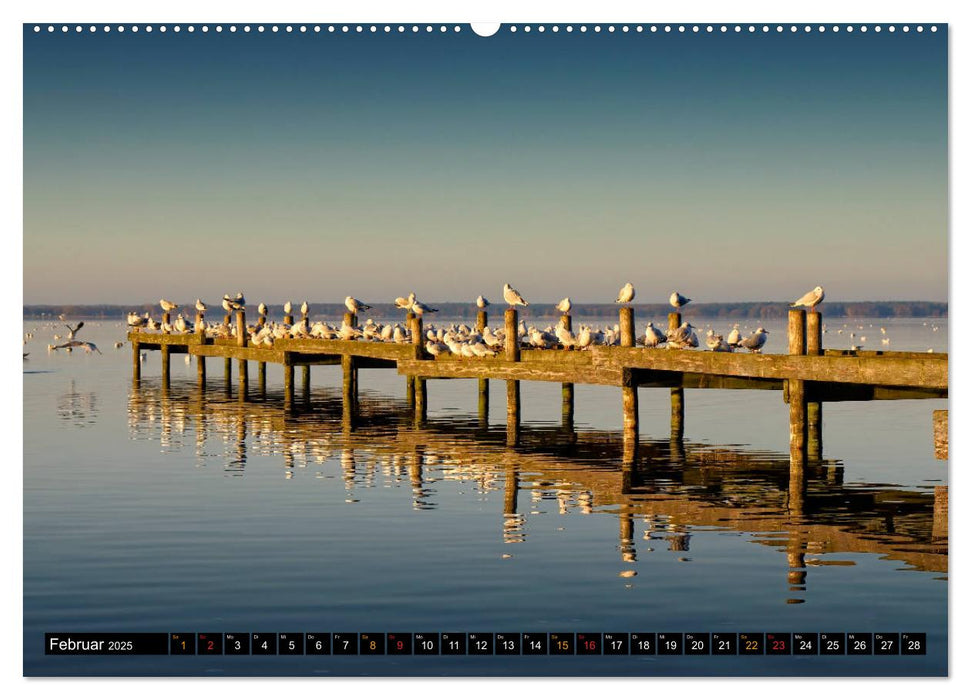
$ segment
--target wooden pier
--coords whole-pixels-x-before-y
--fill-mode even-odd
[[[343,373],[343,407],[346,426],[354,427],[358,410],[358,374],[361,369],[390,368],[406,377],[406,395],[417,425],[427,420],[428,380],[476,379],[480,420],[488,421],[489,380],[506,381],[507,445],[514,446],[519,442],[522,380],[562,383],[562,416],[572,424],[575,384],[609,385],[621,388],[620,408],[624,440],[623,461],[632,462],[636,456],[639,428],[637,388],[641,386],[671,387],[671,434],[683,435],[685,416],[685,388],[780,390],[789,412],[791,466],[796,467],[822,458],[822,406],[824,402],[948,397],[948,354],[823,350],[819,312],[789,311],[788,354],[729,353],[637,347],[633,308],[620,308],[620,346],[593,346],[583,350],[520,348],[516,309],[504,311],[505,347],[496,357],[431,357],[425,352],[422,319],[409,313],[406,319],[413,342],[401,343],[356,340],[278,339],[269,347],[253,347],[248,344],[244,311],[237,312],[235,338],[209,338],[202,333],[166,334],[134,330],[128,334],[133,354],[133,378],[137,381],[141,374],[140,352],[147,350],[161,351],[163,384],[169,383],[171,354],[196,356],[199,385],[206,387],[208,357],[224,358],[225,386],[232,387],[232,360],[237,360],[238,397],[245,402],[250,396],[248,362],[258,362],[258,390],[265,395],[267,362],[283,365],[285,408],[292,408],[295,394],[295,367],[301,366],[303,394],[308,395],[312,365],[341,365]],[[681,314],[669,313],[669,329],[681,325]],[[481,330],[487,323],[486,313],[481,311],[475,325]],[[356,318],[348,312],[343,321],[356,326]],[[569,315],[561,320],[569,328]]]

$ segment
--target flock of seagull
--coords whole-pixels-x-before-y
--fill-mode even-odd
[[[412,344],[411,329],[397,322],[380,324],[369,318],[362,324],[348,324],[346,319],[339,325],[309,320],[310,306],[305,300],[300,308],[300,321],[288,323],[267,320],[267,305],[259,304],[259,321],[246,327],[249,343],[254,347],[272,347],[276,339],[307,338]],[[480,331],[462,323],[439,326],[429,324],[425,329],[424,347],[431,356],[484,357],[494,356],[504,348],[506,332],[504,328],[493,329],[487,326]],[[617,324],[603,328],[581,325],[576,333],[562,321],[541,329],[520,321],[517,332],[521,347],[537,349],[570,349],[583,350],[596,346],[620,345],[621,330]],[[221,322],[206,322],[203,315],[210,308],[199,298],[194,305],[203,326],[200,330],[180,312],[173,322],[155,321],[149,313],[129,312],[127,322],[130,327],[167,333],[190,333],[200,331],[213,338],[232,338],[237,334],[230,314],[246,308],[245,296],[240,292],[234,296],[225,294],[220,305],[228,314]],[[679,326],[665,331],[649,322],[636,344],[650,348],[692,349],[700,347],[697,329],[686,321]],[[768,338],[768,331],[761,326],[744,338],[736,324],[727,338],[708,329],[704,345],[713,352],[732,352],[737,349],[760,353]],[[422,302],[412,293],[394,300],[395,307],[422,317],[439,311]],[[510,308],[530,305],[519,292],[506,283],[503,288],[503,299]],[[823,288],[817,287],[792,304],[813,308],[824,299]],[[633,284],[628,281],[619,292],[615,303],[628,304],[632,302],[636,293]],[[344,303],[349,312],[356,315],[373,307],[348,295]],[[691,299],[674,290],[668,300],[672,307],[680,309],[690,303]],[[567,296],[555,305],[556,310],[567,315],[574,305]],[[181,308],[179,304],[161,298],[159,307],[168,314]],[[490,301],[480,294],[475,303],[480,310],[490,306]],[[283,307],[288,318],[294,309],[289,300]]]

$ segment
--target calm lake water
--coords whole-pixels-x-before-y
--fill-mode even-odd
[[[240,401],[234,384],[226,390],[222,359],[209,359],[208,392],[199,392],[194,367],[174,355],[171,388],[161,387],[159,353],[149,353],[138,386],[131,382],[131,353],[120,323],[88,321],[78,337],[96,342],[105,354],[46,352],[55,330],[46,322],[27,320],[24,371],[24,672],[28,675],[737,675],[941,675],[947,673],[947,521],[935,515],[935,487],[947,486],[947,463],[934,460],[931,413],[947,400],[827,403],[824,407],[823,462],[808,466],[799,507],[790,498],[787,407],[778,391],[686,390],[684,439],[670,436],[670,390],[640,388],[640,448],[633,475],[621,469],[621,395],[617,388],[576,386],[574,431],[562,427],[560,385],[523,382],[521,446],[505,447],[505,383],[492,381],[488,425],[478,418],[475,381],[429,381],[428,422],[417,428],[405,402],[405,379],[391,370],[360,370],[362,427],[341,429],[340,367],[315,367],[307,397],[297,368],[297,411],[283,412],[282,370],[270,365],[266,396],[260,395],[251,363],[249,401]],[[505,657],[445,656],[45,657],[44,631],[255,632],[926,632],[927,656],[739,657],[645,656]],[[827,320],[826,347],[880,349],[947,352],[947,325],[942,319]],[[770,353],[785,346],[784,321],[770,322]],[[726,336],[732,324],[711,321]]]

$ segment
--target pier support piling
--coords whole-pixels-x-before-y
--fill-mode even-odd
[[[563,383],[562,388],[561,423],[563,429],[570,432],[574,432],[574,408],[575,402],[574,383]]]
[[[224,381],[225,387],[227,391],[231,391],[232,373],[232,360],[229,356],[224,359]]]
[[[639,418],[637,386],[633,379],[633,372],[628,369],[623,372],[622,394],[623,404],[623,462],[625,466],[633,465],[636,459],[639,431]]]
[[[139,381],[141,377],[140,343],[136,340],[131,341],[132,353],[132,377],[135,382]]]
[[[265,398],[266,394],[266,362],[258,362],[258,380],[259,390],[261,397]]]
[[[302,368],[302,398],[304,402],[309,404],[310,400],[311,373],[311,369],[309,365],[304,365]]]
[[[811,311],[806,313],[806,354],[816,356],[823,354],[822,331],[821,313]]]
[[[477,312],[476,321],[475,327],[477,332],[482,333],[488,324],[488,314],[485,310],[481,310]]]
[[[240,401],[246,401],[248,396],[248,361],[244,359],[239,359],[238,364],[239,382],[238,397]]]
[[[236,333],[237,345],[240,347],[246,347],[247,345],[248,339],[245,310],[241,309],[236,311]]]
[[[345,427],[353,427],[356,419],[358,394],[357,379],[355,368],[355,358],[351,355],[341,355],[341,362],[343,378],[342,387],[342,401],[343,421]]]
[[[162,383],[164,386],[168,386],[170,382],[170,350],[168,344],[164,344],[160,346],[161,360]]]
[[[481,377],[478,381],[478,417],[479,427],[483,429],[488,428],[489,416],[489,380]]]
[[[416,425],[421,426],[427,421],[427,380],[421,377],[417,377],[415,383],[415,400],[414,421]]]
[[[684,431],[684,390],[681,386],[670,389],[671,407],[671,439],[679,441],[683,439]]]
[[[415,406],[415,396],[416,378],[413,374],[406,377],[406,399],[409,409],[414,410]]]
[[[505,311],[504,317],[505,329],[505,359],[508,361],[518,362],[520,359],[520,351],[518,327],[518,311],[514,308],[510,308]],[[517,393],[518,391],[518,382],[517,384]]]
[[[284,352],[283,359],[284,387],[284,403],[286,411],[292,410],[294,394],[294,372],[293,357],[290,352]]]
[[[680,312],[670,312],[668,315],[668,328],[670,332],[680,327],[682,323],[682,318]]]
[[[811,401],[807,403],[807,459],[812,463],[822,462],[823,446],[822,430],[823,410],[823,402]]]
[[[620,308],[619,313],[620,339],[620,343],[621,347],[635,347],[634,316],[633,308],[626,306]]]
[[[196,356],[197,374],[197,379],[199,386],[204,388],[206,383],[206,357],[203,355]]]
[[[789,379],[785,381],[788,389],[790,436],[790,464],[792,469],[804,467],[807,455],[807,416],[808,412],[806,390],[806,381],[801,379]],[[791,309],[788,314],[788,351],[790,355],[805,355],[807,351],[806,334],[806,312],[802,309]]]
[[[520,382],[517,380],[506,380],[507,398],[507,446],[518,446],[520,434]]]

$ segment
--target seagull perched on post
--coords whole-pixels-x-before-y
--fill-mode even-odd
[[[679,308],[687,304],[692,300],[681,295],[677,291],[673,291],[669,299],[669,303],[674,307]]]
[[[511,287],[508,283],[504,283],[503,296],[504,300],[510,307],[521,306],[528,306],[528,302],[521,296],[519,292]]]
[[[267,314],[267,307],[265,303],[261,302],[258,307],[258,313],[262,316],[266,316]]]
[[[180,306],[172,302],[168,301],[164,299],[160,299],[160,305],[163,311],[168,312],[178,308]]]
[[[422,316],[426,313],[435,313],[439,311],[438,309],[435,309],[421,302],[417,301],[410,307],[414,313],[418,316]]]
[[[808,292],[790,306],[795,307],[801,306],[806,307],[810,307],[811,311],[815,313],[815,306],[819,304],[824,300],[825,294],[823,288],[820,286],[816,286],[812,291]]]
[[[627,304],[633,300],[635,295],[635,291],[631,282],[628,282],[620,291],[615,303]]]
[[[397,309],[410,310],[417,300],[414,292],[410,292],[408,297],[399,297],[395,299],[394,303]]]
[[[304,301],[301,306],[301,314],[306,317],[309,313],[310,308],[308,302]]]
[[[351,296],[347,296],[345,299],[345,307],[351,312],[355,314],[360,311],[370,309],[372,307]]]
[[[566,297],[559,302],[556,306],[556,309],[564,314],[569,313],[572,307],[572,303],[569,297]]]
[[[285,302],[285,303],[283,308],[286,315],[290,315],[292,311],[292,305],[290,301]]]
[[[243,310],[244,308],[245,301],[241,293],[234,299],[230,298],[228,294],[223,297],[223,307],[227,312]]]
[[[479,295],[476,301],[476,304],[479,309],[484,309],[490,305],[490,302],[483,295]]]
[[[197,298],[195,305],[196,310],[200,312],[204,312],[208,309],[205,303],[200,300],[202,299]]]

